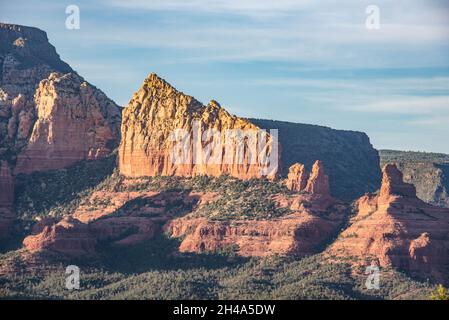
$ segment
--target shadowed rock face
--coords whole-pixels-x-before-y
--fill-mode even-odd
[[[418,199],[415,194],[413,186],[402,181],[402,174],[395,165],[385,165],[383,172],[383,184],[379,195],[368,194],[359,199],[357,203],[358,214],[351,220],[352,224],[344,231],[328,251],[331,256],[349,258],[356,265],[369,265],[373,260],[378,262],[380,266],[392,266],[421,276],[425,275],[439,281],[448,281],[447,272],[449,265],[449,210],[431,206]]]
[[[403,175],[401,171],[400,172],[395,164],[386,164],[383,170],[383,175],[382,184],[380,192],[380,197],[387,197],[391,195],[398,195],[404,197],[416,198],[416,188],[411,184],[403,182]]]
[[[409,163],[404,162],[398,163],[398,167],[403,173],[405,181],[412,184],[416,187],[418,197],[422,200],[430,204],[442,207],[449,208],[449,164],[440,164],[429,162]]]
[[[161,233],[161,225],[184,210],[184,206],[190,208],[204,196],[207,200],[207,195],[201,194],[174,192],[159,193],[155,192],[107,192],[99,191],[93,193],[89,200],[74,211],[72,215],[64,217],[61,221],[54,219],[44,219],[35,224],[31,234],[23,240],[23,245],[27,252],[33,253],[47,251],[70,257],[92,256],[97,254],[97,246],[101,243],[117,247],[130,246],[151,240],[155,235]],[[97,201],[102,201],[103,205],[95,205]]]
[[[11,208],[13,204],[14,200],[14,180],[9,164],[5,161],[0,161],[0,239],[4,239],[8,236],[11,223],[12,223],[13,217],[11,213]]]
[[[11,170],[8,163],[5,161],[1,161],[0,164],[0,207],[11,207],[14,201],[14,181]]]
[[[0,159],[7,160],[13,168],[18,161],[15,172],[20,173],[61,168],[83,159],[95,159],[109,153],[114,144],[118,146],[120,119],[120,111],[118,106],[104,95],[101,91],[86,82],[80,77],[64,62],[60,59],[54,47],[49,43],[45,32],[35,28],[0,23]]]
[[[155,74],[151,74],[144,82],[141,88],[135,94],[123,112],[122,129],[122,138],[119,150],[120,171],[123,175],[135,177],[140,176],[168,175],[191,176],[203,174],[213,176],[227,174],[241,179],[258,178],[264,176],[272,179],[277,173],[277,165],[265,171],[258,147],[265,141],[265,150],[267,155],[273,154],[277,163],[277,144],[270,135],[263,137],[257,136],[258,128],[250,122],[230,114],[216,102],[212,100],[206,107],[193,98],[178,91]],[[211,154],[214,160],[207,162],[203,162],[194,149],[199,144],[194,142],[197,137],[194,128],[200,128],[202,135],[198,140],[201,148],[211,147],[215,143],[219,145]],[[178,153],[177,143],[173,136],[178,133],[185,133],[191,138],[182,145],[181,149],[184,153],[176,161],[171,152]],[[225,134],[230,129],[236,130],[242,133],[250,135],[241,146]],[[218,133],[210,142],[206,136],[206,129],[211,133]]]

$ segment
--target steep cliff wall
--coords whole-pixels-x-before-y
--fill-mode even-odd
[[[230,114],[215,101],[211,101],[206,107],[192,97],[182,93],[154,74],[150,74],[141,87],[134,95],[122,114],[122,138],[119,150],[120,172],[127,176],[143,176],[166,175],[191,176],[204,174],[214,176],[226,174],[243,179],[266,177],[272,178],[277,175],[278,163],[277,142],[268,134],[263,136],[255,124]]]
[[[13,171],[20,173],[61,168],[83,159],[94,159],[105,155],[119,142],[120,108],[99,90],[85,81],[72,70],[69,65],[62,61],[54,48],[48,41],[46,33],[36,28],[7,24],[0,24],[0,160],[7,160],[13,168],[18,161],[18,167]]]

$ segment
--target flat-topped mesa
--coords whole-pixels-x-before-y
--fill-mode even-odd
[[[303,191],[306,188],[307,184],[307,174],[306,169],[304,165],[299,163],[294,163],[289,169],[289,171],[286,183],[287,188],[292,191],[297,192]]]
[[[224,174],[243,179],[266,177],[272,179],[277,175],[279,162],[277,139],[248,121],[230,114],[215,101],[211,101],[207,106],[202,105],[198,100],[177,90],[152,72],[144,82],[140,89],[135,93],[122,114],[122,138],[119,150],[119,167],[122,174],[129,177],[164,175],[175,175],[188,177],[198,175],[218,176]]]
[[[14,179],[9,164],[5,161],[1,161],[0,164],[0,207],[4,207],[7,208],[11,207],[14,201]]]
[[[330,195],[329,180],[328,176],[325,175],[323,163],[319,159],[314,163],[305,191],[312,194]]]
[[[384,166],[383,171],[382,185],[380,191],[380,197],[388,197],[392,195],[396,195],[405,197],[416,198],[416,189],[414,185],[404,182],[402,173],[395,164],[388,164]]]
[[[29,173],[36,171],[59,169],[71,165],[77,161],[87,159],[91,160],[101,158],[109,154],[114,146],[118,144],[119,135],[120,115],[118,107],[102,92],[85,81],[75,73],[62,74],[53,72],[48,78],[41,81],[35,93],[35,106],[37,113],[37,118],[31,128],[31,133],[26,146],[18,155],[15,173]]]

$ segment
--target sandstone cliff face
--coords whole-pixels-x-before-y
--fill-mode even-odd
[[[227,174],[242,179],[265,177],[272,178],[277,174],[278,151],[277,141],[270,135],[261,135],[257,127],[248,121],[231,115],[213,100],[206,107],[193,98],[178,91],[156,75],[151,74],[123,111],[122,138],[119,150],[120,171],[123,175],[135,177],[139,176],[172,175],[184,176],[205,175],[217,176]],[[227,135],[230,129],[234,130],[231,135]],[[262,158],[263,153],[268,158]]]
[[[286,183],[287,188],[292,191],[297,192],[303,191],[306,188],[307,184],[307,173],[304,165],[299,163],[296,163],[290,167]]]
[[[38,171],[63,168],[83,159],[97,159],[108,155],[119,137],[118,129],[120,118],[118,107],[100,91],[86,82],[80,77],[73,73],[63,74],[53,73],[46,79],[41,81],[36,91],[35,96],[36,119],[26,146],[19,154],[15,171],[19,173],[27,173]]]
[[[35,28],[0,23],[0,159],[6,160],[13,166],[19,161],[16,173],[27,173],[38,170],[57,169],[71,164],[75,161],[100,157],[109,151],[119,141],[120,109],[100,91],[80,78],[65,62],[61,61],[54,47],[49,43],[45,32]]]
[[[71,68],[59,58],[54,47],[49,43],[45,32],[35,28],[6,24],[0,24],[0,149],[0,158],[8,159],[11,163],[15,161],[15,155],[26,145],[35,117],[36,112],[34,106],[34,93],[40,81],[48,77],[51,72],[74,72]]]
[[[318,160],[314,164],[305,190],[309,193],[313,194],[330,195],[329,184],[329,180],[328,176],[324,172],[324,167],[322,162]]]
[[[352,224],[344,231],[328,251],[330,256],[352,258],[352,262],[356,265],[368,265],[374,260],[381,266],[392,266],[421,276],[426,275],[439,281],[448,281],[447,274],[449,263],[449,210],[431,206],[418,199],[414,193],[414,187],[402,181],[402,173],[393,165],[386,165],[383,171],[383,183],[379,196],[368,194],[357,201],[358,213],[352,220]]]

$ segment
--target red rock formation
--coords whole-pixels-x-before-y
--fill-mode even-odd
[[[306,188],[307,184],[307,175],[306,170],[304,165],[299,163],[296,163],[290,167],[286,183],[287,188],[291,190],[291,191],[298,192],[302,191]]]
[[[183,252],[194,252],[198,253],[213,252],[234,248],[237,254],[243,256],[269,256],[275,254],[301,256],[317,253],[323,244],[335,234],[345,217],[345,206],[340,205],[329,197],[318,195],[297,195],[289,197],[278,195],[274,198],[279,207],[289,207],[293,212],[279,218],[250,220],[234,219],[230,222],[213,220],[202,217],[195,217],[194,213],[168,222],[165,228],[172,237],[183,237],[179,250]],[[331,208],[330,213],[325,213]]]
[[[72,256],[77,256],[93,254],[95,253],[96,240],[89,231],[88,225],[82,223],[75,219],[68,217],[55,224],[45,226],[40,233],[26,237],[23,242],[26,249],[33,252],[40,251],[44,249]]]
[[[161,225],[184,210],[183,206],[189,207],[214,199],[214,193],[152,192],[114,192],[98,191],[93,193],[89,199],[73,212],[71,216],[65,218],[59,222],[52,218],[43,219],[35,224],[32,230],[32,235],[25,238],[23,242],[25,249],[32,252],[51,251],[68,256],[92,255],[96,253],[95,249],[96,243],[105,243],[115,246],[131,246],[151,239],[157,234],[161,232]]]
[[[380,197],[388,197],[392,195],[399,195],[404,197],[408,197],[415,198],[416,196],[416,190],[413,184],[405,183],[403,180],[403,175],[401,171],[397,168],[395,164],[387,164],[383,170],[384,174],[383,175],[382,184],[380,192]]]
[[[39,170],[58,169],[69,165],[79,160],[99,158],[107,154],[119,144],[120,108],[99,90],[86,82],[73,71],[70,66],[60,59],[55,49],[48,41],[46,33],[36,28],[0,23],[0,160],[8,160],[10,164],[17,163],[17,168],[12,168],[15,173],[28,173]]]
[[[87,83],[80,77],[73,73],[62,75],[53,72],[48,79],[41,81],[35,95],[35,102],[37,113],[37,118],[32,129],[31,135],[24,150],[19,154],[15,171],[21,173],[62,168],[70,165],[77,161],[85,159],[95,159],[103,157],[111,152],[111,148],[118,139],[118,125],[120,117],[117,106],[110,101],[103,93]]]
[[[122,138],[119,150],[119,160],[120,172],[124,175],[134,177],[143,176],[166,175],[192,176],[204,174],[214,176],[225,174],[244,179],[266,176],[271,179],[277,174],[279,157],[277,141],[270,135],[261,136],[259,128],[246,120],[231,115],[213,100],[206,107],[193,98],[178,91],[156,75],[151,73],[123,111]],[[267,155],[266,159],[260,156],[263,154]]]
[[[324,167],[321,161],[318,160],[314,163],[305,191],[312,194],[330,195],[329,182],[328,176],[324,172]]]
[[[379,195],[367,195],[359,199],[357,203],[358,213],[352,220],[350,225],[328,251],[328,255],[337,259],[342,258],[352,262],[356,265],[369,265],[372,260],[378,261],[381,267],[392,266],[421,276],[426,275],[439,281],[448,281],[447,274],[447,268],[449,264],[449,210],[431,206],[416,198],[413,186],[405,183],[401,180],[401,174],[395,165],[386,165],[383,170],[383,184]]]

